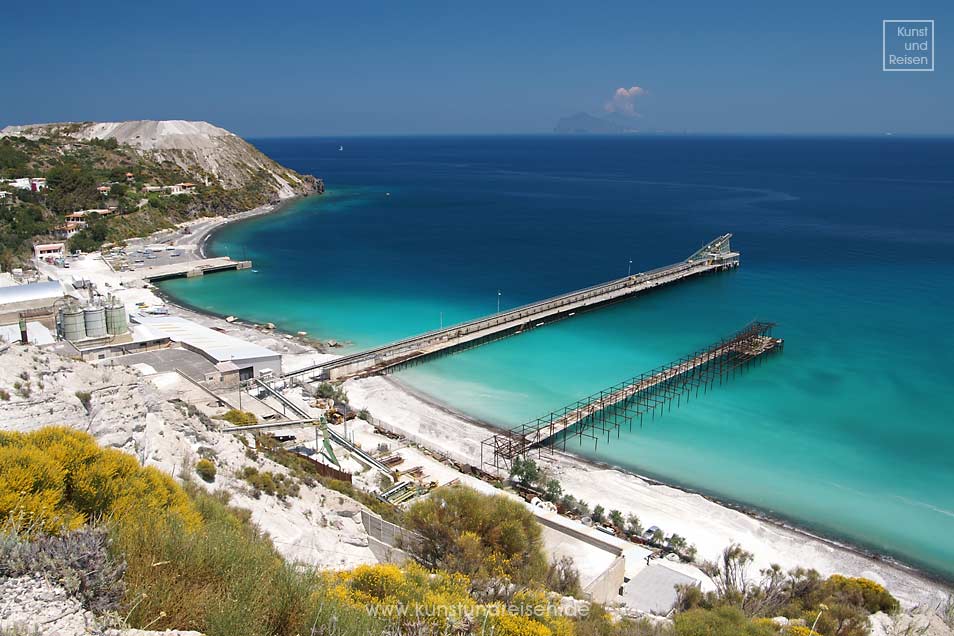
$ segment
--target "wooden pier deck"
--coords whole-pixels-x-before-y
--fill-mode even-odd
[[[575,435],[592,439],[597,443],[605,437],[608,441],[614,431],[618,437],[622,424],[630,426],[637,418],[641,423],[645,414],[654,417],[691,396],[733,377],[737,371],[744,370],[752,361],[782,349],[783,341],[771,335],[774,323],[754,322],[735,334],[688,356],[618,384],[512,430],[493,435],[482,442],[482,464],[496,468],[507,467],[515,457],[526,455],[531,450],[550,446],[561,439],[565,449],[567,439]]]
[[[288,373],[284,377],[315,378],[338,380],[379,373],[440,353],[471,346],[524,331],[574,314],[628,298],[645,291],[704,274],[735,268],[739,265],[739,254],[730,248],[731,234],[725,234],[708,243],[684,260],[664,267],[614,280],[471,321],[434,331],[324,363],[314,365]]]

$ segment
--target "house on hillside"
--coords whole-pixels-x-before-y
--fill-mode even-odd
[[[36,192],[47,188],[47,182],[46,178],[38,177],[31,178],[27,177],[22,177],[8,180],[7,183],[13,187],[18,189]]]
[[[51,243],[47,244],[34,244],[34,255],[37,260],[51,262],[55,259],[65,257],[66,253],[65,247],[63,243]]]
[[[164,187],[164,190],[167,194],[172,195],[187,194],[195,191],[195,184],[190,182],[183,182]]]
[[[67,223],[60,225],[54,227],[53,232],[54,237],[63,240],[68,240],[87,226],[85,222],[67,222]]]

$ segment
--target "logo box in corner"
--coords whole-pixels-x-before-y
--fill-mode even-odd
[[[935,20],[883,20],[883,71],[934,72],[935,46]]]

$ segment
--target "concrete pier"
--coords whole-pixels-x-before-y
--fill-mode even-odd
[[[734,268],[739,265],[739,254],[730,248],[731,234],[725,234],[708,243],[684,260],[664,267],[614,280],[471,321],[434,331],[293,372],[285,376],[339,380],[377,373],[442,352],[459,348],[481,341],[518,333],[564,317],[602,305],[619,301],[658,287],[705,274]]]
[[[135,270],[142,279],[149,282],[155,282],[173,278],[202,276],[208,273],[223,271],[249,269],[253,265],[249,260],[237,261],[227,257],[215,257],[206,259],[194,260],[187,260],[177,263],[173,263],[152,267],[146,267]]]

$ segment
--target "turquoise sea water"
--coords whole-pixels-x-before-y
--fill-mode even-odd
[[[595,450],[591,442],[575,448],[576,452],[747,505],[954,578],[954,332],[954,141],[889,139],[571,138],[494,138],[280,139],[256,143],[280,163],[325,177],[330,191],[272,216],[230,226],[213,240],[212,251],[251,257],[258,273],[248,271],[163,283],[164,290],[195,306],[343,341],[355,350],[495,311],[498,291],[504,308],[623,275],[673,262],[720,233],[731,231],[743,261],[740,270],[693,281],[400,372],[400,379],[471,415],[502,426],[520,423],[710,343],[756,318],[777,321],[786,351],[720,388]]]

